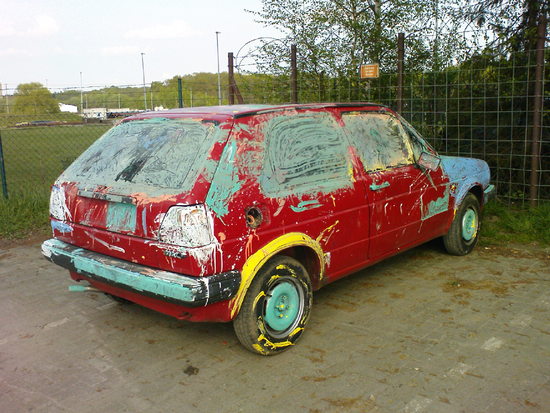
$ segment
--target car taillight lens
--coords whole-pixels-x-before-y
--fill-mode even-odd
[[[203,205],[197,205],[195,206],[172,206],[165,215],[160,227],[159,234],[159,241],[169,244],[186,247],[200,247],[213,243],[213,238],[211,234],[211,224],[206,210]]]
[[[59,220],[63,221],[70,217],[70,213],[66,204],[66,200],[65,193],[62,187],[57,186],[53,184],[50,196],[50,204],[49,211],[51,216]]]

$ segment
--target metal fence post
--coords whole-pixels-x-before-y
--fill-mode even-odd
[[[183,108],[183,100],[182,85],[182,81],[181,77],[178,77],[178,106],[179,108]]]
[[[3,152],[3,147],[2,143],[1,132],[0,133],[0,171],[2,186],[2,191],[4,198],[8,199],[8,194],[7,181],[5,169],[5,164]]]
[[[290,78],[291,86],[291,103],[298,103],[298,95],[297,72],[297,52],[296,45],[292,44],[291,47],[291,74]]]
[[[397,107],[397,112],[402,114],[403,108],[403,97],[404,65],[404,33],[398,33],[397,46],[397,89],[396,93]]]
[[[536,57],[535,80],[534,91],[532,138],[531,153],[531,168],[529,198],[531,207],[536,207],[538,199],[538,171],[540,159],[540,137],[542,117],[542,97],[543,77],[544,55],[544,50],[546,35],[546,27],[547,21],[545,12],[541,12],[539,19],[538,28],[537,32]]]
[[[234,105],[235,103],[235,95],[233,86],[234,82],[234,65],[233,58],[234,60],[233,53],[229,51],[228,56],[228,84],[229,82],[228,91],[228,97],[229,105]]]

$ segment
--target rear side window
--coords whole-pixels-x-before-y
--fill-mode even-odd
[[[401,125],[397,119],[387,114],[368,112],[352,112],[341,115],[353,145],[357,148],[362,161],[366,169],[370,171],[380,170],[401,165],[405,165],[411,163],[411,156],[408,148],[405,142],[405,134]]]
[[[280,196],[297,195],[305,193],[328,192],[349,184],[347,173],[346,147],[342,133],[342,129],[328,113],[297,113],[277,116],[268,121],[263,129],[266,143],[266,150],[261,179],[262,190],[269,196]]]
[[[207,154],[218,134],[219,128],[211,122],[202,122],[198,120],[180,120],[157,118],[146,120],[141,120],[123,123],[111,129],[82,154],[64,173],[60,179],[79,182],[87,184],[106,185],[114,189],[133,188],[132,192],[140,190],[134,185],[139,184],[149,187],[177,189],[183,192],[191,188],[207,157]]]

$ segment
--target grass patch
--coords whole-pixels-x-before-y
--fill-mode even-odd
[[[64,169],[70,165],[88,146],[109,129],[111,125],[101,124],[95,125],[75,125],[1,129],[1,134],[9,195],[17,198],[21,196],[26,198],[29,193],[45,190],[49,193],[49,188]]]
[[[46,233],[49,229],[49,195],[43,191],[11,197],[7,200],[0,196],[0,238],[9,239],[14,239],[23,238],[33,234]]]
[[[541,202],[539,206],[534,208],[511,206],[498,201],[489,203],[485,206],[481,241],[482,245],[504,245],[510,243],[535,243],[544,246],[550,245],[550,202]]]
[[[92,143],[112,126],[108,124],[92,124],[90,125],[66,125],[43,127],[16,128],[2,129],[1,134],[4,157],[9,198],[4,200],[0,188],[0,238],[9,239],[24,238],[37,233],[47,233],[49,229],[49,199],[50,187],[63,170],[68,166]]]

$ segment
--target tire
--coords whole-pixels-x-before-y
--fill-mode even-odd
[[[310,279],[307,271],[301,263],[294,259],[286,256],[277,256],[268,261],[260,270],[252,282],[238,314],[233,323],[235,332],[242,345],[250,351],[264,355],[272,355],[280,353],[296,343],[301,336],[309,318],[312,304],[312,289]]]
[[[468,193],[458,208],[448,233],[443,238],[444,244],[447,252],[453,255],[462,256],[470,253],[478,242],[480,226],[480,205],[477,198],[473,193]]]

